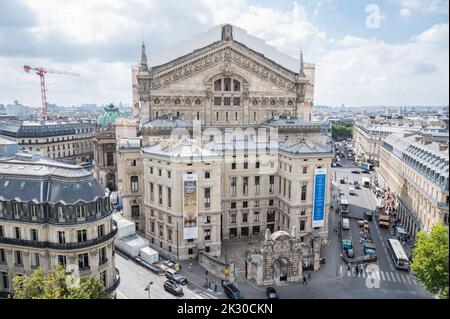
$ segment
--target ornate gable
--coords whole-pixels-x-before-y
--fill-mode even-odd
[[[224,65],[225,68],[233,64],[252,73],[257,76],[275,85],[284,90],[294,93],[296,92],[296,82],[298,79],[298,74],[286,69],[263,55],[252,50],[237,41],[230,40],[228,41],[222,41],[220,45],[216,43],[181,58],[160,66],[152,68],[151,72],[152,76],[151,86],[151,90],[154,90],[166,87],[175,82],[193,75],[204,71],[217,65]],[[224,36],[228,39],[233,36],[224,31]]]

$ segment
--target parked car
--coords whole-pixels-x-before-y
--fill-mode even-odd
[[[226,296],[231,299],[243,299],[242,295],[239,289],[233,284],[226,280],[222,280],[222,285]]]
[[[343,178],[340,179],[340,184],[345,184],[345,179]]]
[[[342,164],[338,162],[336,163],[336,167],[342,167]]]
[[[370,171],[366,170],[363,170],[362,173],[365,174],[370,174]]]
[[[172,280],[178,283],[183,285],[187,284],[187,282],[186,278],[185,278],[175,270],[170,268],[166,270],[165,275],[169,280]]]
[[[360,171],[358,170],[352,170],[351,173],[356,174],[360,174]]]
[[[346,247],[345,252],[348,258],[354,258],[354,252],[353,248],[347,248]]]
[[[182,287],[176,282],[172,280],[168,280],[164,283],[163,287],[166,291],[176,296],[182,296],[184,293]]]
[[[361,187],[359,183],[355,184],[355,189],[361,189]]]
[[[266,290],[266,295],[268,299],[279,299],[279,297],[274,287],[268,287]]]
[[[349,195],[355,195],[356,193],[355,192],[355,188],[351,187],[349,187]]]

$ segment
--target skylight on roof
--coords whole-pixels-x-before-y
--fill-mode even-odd
[[[25,181],[22,181],[19,187],[22,189],[25,187],[26,183]]]
[[[8,186],[10,182],[11,181],[7,180],[4,182],[4,187],[8,187]]]

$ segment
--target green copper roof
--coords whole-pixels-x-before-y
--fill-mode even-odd
[[[105,109],[105,113],[104,113],[100,116],[99,117],[97,121],[99,125],[103,128],[107,128],[110,124],[114,125],[116,119],[122,117],[123,117],[123,113],[120,112],[119,109],[112,104],[111,104],[104,108]]]

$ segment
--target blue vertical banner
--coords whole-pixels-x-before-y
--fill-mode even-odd
[[[325,206],[326,186],[326,176],[327,174],[326,169],[315,169],[314,182],[314,188],[313,209],[312,228],[320,227],[324,227]]]

